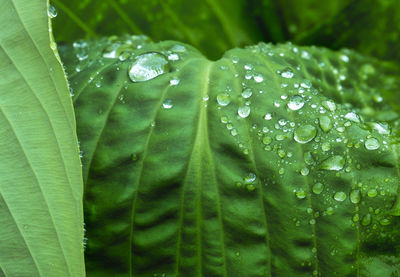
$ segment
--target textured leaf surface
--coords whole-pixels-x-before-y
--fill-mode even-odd
[[[257,26],[255,18],[249,12],[252,8],[247,0],[221,0],[189,1],[175,0],[171,1],[149,0],[144,1],[110,0],[104,1],[54,0],[54,4],[58,11],[58,15],[55,21],[55,33],[57,41],[71,42],[84,37],[88,38],[100,35],[122,35],[128,33],[149,35],[153,40],[160,40],[173,39],[189,43],[210,57],[216,58],[229,48],[256,43],[261,40],[261,31]]]
[[[156,44],[139,37],[126,37],[118,41],[113,39],[91,42],[82,42],[63,48],[62,55],[74,89],[78,131],[83,151],[85,190],[85,206],[88,242],[87,257],[88,276],[396,276],[399,272],[399,218],[392,214],[398,214],[399,162],[399,147],[393,134],[398,128],[399,116],[385,100],[399,90],[398,72],[388,66],[350,51],[334,52],[321,48],[299,48],[289,44],[274,46],[266,44],[229,51],[216,62],[209,61],[192,47],[169,41]],[[167,61],[170,69],[164,64],[157,77],[144,82],[132,82],[130,67],[154,50]],[[110,44],[118,46],[110,52]]]
[[[49,26],[46,1],[1,0],[0,5],[0,25],[4,27],[0,33],[0,194],[0,276],[84,276],[84,269],[82,240],[83,236],[82,221],[82,181],[73,110],[63,70],[50,46]]]

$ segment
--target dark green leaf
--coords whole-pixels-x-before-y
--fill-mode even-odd
[[[392,132],[399,128],[399,114],[390,108],[386,98],[399,90],[398,72],[389,66],[350,51],[334,52],[321,48],[300,48],[290,44],[274,46],[266,44],[228,51],[222,58],[214,62],[208,60],[192,47],[171,41],[152,43],[141,36],[75,43],[75,47],[65,47],[62,52],[73,88],[79,135],[84,153],[85,206],[88,238],[87,265],[89,276],[394,276],[399,273],[400,218],[392,215],[398,214],[399,164],[399,147]],[[147,81],[132,82],[131,77],[137,79],[146,77]]]

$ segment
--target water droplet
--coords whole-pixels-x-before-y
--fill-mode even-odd
[[[256,174],[255,174],[251,172],[244,178],[244,180],[245,184],[249,184],[255,181],[256,179]]]
[[[325,152],[326,152],[330,150],[331,148],[331,146],[329,142],[324,142],[323,144],[322,142],[321,149]]]
[[[295,96],[291,96],[289,101],[287,105],[289,109],[294,111],[297,110],[301,109],[304,105],[304,102],[302,97],[297,95],[293,95]]]
[[[179,55],[175,53],[170,54],[168,56],[168,60],[172,61],[176,61],[179,60]]]
[[[249,116],[250,112],[250,107],[248,106],[240,106],[238,109],[238,114],[241,118],[245,118]]]
[[[170,83],[170,86],[175,86],[179,84],[180,82],[180,81],[177,77],[173,77],[175,78],[171,79],[169,83]]]
[[[367,226],[371,223],[372,219],[370,214],[369,213],[365,215],[362,220],[361,223],[363,226]]]
[[[170,64],[165,56],[157,52],[151,52],[143,54],[136,57],[134,62],[132,64],[129,69],[129,76],[132,82],[141,82],[145,81],[150,80],[169,71],[170,69]]]
[[[52,5],[50,3],[48,11],[48,16],[51,18],[55,18],[57,16],[57,12],[56,8]]]
[[[308,89],[312,87],[312,85],[311,81],[307,80],[306,80],[300,84],[301,87],[306,88]]]
[[[353,222],[358,222],[359,220],[359,214],[358,213],[356,214],[352,217]]]
[[[346,193],[345,193],[341,191],[340,192],[336,192],[334,195],[334,198],[336,201],[343,202],[347,197]]]
[[[238,133],[237,129],[233,128],[231,131],[231,135],[233,136],[237,136],[238,134]]]
[[[297,198],[302,199],[304,199],[305,198],[307,194],[306,191],[305,191],[302,189],[298,190],[295,192]]]
[[[359,203],[361,200],[361,194],[360,190],[356,189],[354,190],[352,190],[350,194],[350,201],[355,204]]]
[[[252,95],[252,90],[250,88],[246,88],[246,90],[245,88],[241,94],[243,98],[247,98],[246,99],[251,97]]]
[[[167,109],[171,109],[173,106],[172,101],[171,99],[167,99],[163,102],[162,106],[163,104],[163,108]]]
[[[271,144],[272,140],[272,138],[268,136],[264,136],[262,140],[263,144],[267,145]]]
[[[369,123],[365,123],[373,129],[377,131],[380,134],[386,135],[390,135],[391,131],[389,125],[386,123],[381,123],[371,122],[367,122]]]
[[[346,114],[345,117],[347,119],[351,121],[356,123],[360,123],[360,119],[358,115],[357,114],[353,112],[350,112]]]
[[[324,132],[328,132],[332,129],[333,125],[332,122],[329,117],[324,115],[325,116],[320,116],[319,119],[319,124],[321,128]]]
[[[283,78],[285,78],[289,79],[294,77],[294,75],[293,71],[289,68],[285,68],[280,74]]]
[[[252,78],[254,78],[255,82],[259,83],[263,81],[263,77],[260,75],[256,75]]]
[[[329,215],[333,215],[334,213],[334,208],[332,207],[328,207],[326,211],[326,214]]]
[[[217,100],[218,104],[222,106],[226,106],[230,104],[231,100],[231,96],[229,94],[225,93],[221,93],[217,95]]]
[[[339,155],[335,155],[335,156],[330,157],[322,162],[321,167],[321,169],[328,170],[338,171],[342,169],[344,169],[343,168],[345,164],[345,158]]]
[[[377,196],[378,193],[376,189],[375,188],[371,188],[373,189],[368,190],[367,195],[372,198]]]
[[[272,117],[271,113],[267,113],[266,115],[265,113],[264,119],[267,120],[271,120],[272,118]]]
[[[310,125],[304,125],[297,128],[294,133],[294,140],[298,142],[299,143],[304,144],[309,142],[314,139],[317,133],[317,129],[314,126]]]
[[[306,176],[309,174],[310,170],[307,168],[302,168],[300,171],[301,175]]]
[[[349,57],[346,55],[341,55],[340,58],[342,61],[347,63],[348,61],[349,63]]]
[[[131,55],[131,53],[127,51],[123,51],[119,56],[119,60],[122,61],[124,61],[128,59]]]
[[[365,148],[368,150],[375,150],[379,148],[380,146],[379,141],[375,138],[370,138],[365,141]]]
[[[386,226],[390,224],[391,223],[390,219],[386,218],[384,218],[379,221],[382,226]]]
[[[321,193],[322,193],[323,189],[324,189],[324,185],[323,184],[318,182],[319,183],[314,184],[312,189],[313,193],[317,194],[317,195]]]
[[[333,101],[329,100],[325,101],[323,101],[322,104],[323,107],[332,112],[334,112],[336,109],[336,105]]]

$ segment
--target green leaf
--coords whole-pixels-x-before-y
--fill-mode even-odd
[[[393,133],[399,128],[399,115],[386,101],[387,96],[398,92],[400,85],[396,68],[350,51],[333,52],[323,48],[265,44],[229,51],[215,62],[208,60],[192,47],[171,41],[153,43],[142,37],[127,37],[82,42],[62,48],[62,54],[73,88],[79,138],[82,142],[85,186],[85,208],[88,242],[86,256],[88,275],[95,276],[393,276],[399,273],[400,219],[394,216],[399,187],[399,146]]]
[[[233,0],[184,1],[180,0],[170,1],[153,0],[149,1],[131,1],[121,0],[117,1],[109,0],[105,1],[53,0],[58,10],[58,15],[55,21],[55,34],[57,41],[71,42],[84,37],[89,38],[105,35],[122,35],[127,33],[148,35],[154,40],[168,40],[172,39],[190,43],[212,59],[217,58],[225,51],[231,48],[255,43],[263,39],[255,18],[247,11],[252,10],[247,0]]]
[[[400,33],[400,6],[398,0],[359,0],[352,1],[345,6],[334,16],[321,24],[316,23],[316,27],[307,32],[301,33],[294,41],[301,44],[326,46],[332,49],[339,49],[344,47],[356,49],[361,53],[388,60],[400,60],[400,55],[397,50],[400,45],[400,39],[398,34]]]
[[[84,276],[83,246],[82,179],[77,143],[74,114],[65,76],[57,54],[49,46],[54,45],[49,34],[49,21],[46,1],[5,0],[1,2],[0,25],[4,27],[0,33],[0,66],[1,70],[0,87],[0,265],[0,276]]]

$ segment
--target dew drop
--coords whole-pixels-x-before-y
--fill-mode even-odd
[[[264,119],[267,120],[271,120],[272,118],[272,114],[271,113],[267,113],[266,115],[265,113]]]
[[[371,224],[372,219],[370,214],[369,213],[365,215],[362,220],[361,223],[363,226],[369,226],[367,225]]]
[[[334,112],[336,109],[336,105],[333,101],[329,100],[325,101],[323,101],[322,104],[323,107],[332,112]]]
[[[179,84],[180,82],[180,81],[177,77],[173,77],[175,78],[171,79],[169,83],[170,83],[170,86],[175,86]]]
[[[356,123],[360,123],[360,118],[357,114],[353,112],[350,112],[346,114],[345,117],[347,119],[351,121]]]
[[[299,143],[304,144],[309,142],[314,139],[317,133],[317,129],[314,126],[310,125],[304,125],[297,128],[294,133],[294,140]]]
[[[252,78],[254,78],[255,82],[259,83],[263,81],[263,77],[260,75],[256,75]]]
[[[324,132],[328,132],[332,129],[333,125],[332,122],[328,116],[324,115],[325,116],[320,116],[319,119],[319,124],[321,128]]]
[[[250,112],[250,107],[248,106],[240,106],[238,109],[238,114],[241,118],[245,118],[249,116]]]
[[[367,195],[372,198],[376,197],[378,194],[377,190],[375,188],[371,188],[373,189],[368,190]]]
[[[337,171],[342,170],[345,164],[345,158],[339,155],[334,155],[336,156],[332,156],[322,162],[321,167],[321,169],[328,170]]]
[[[302,189],[298,190],[295,192],[296,197],[300,199],[304,199],[305,198],[307,194],[306,191],[305,191]]]
[[[386,226],[390,224],[391,223],[390,219],[386,218],[384,218],[379,221],[382,226]]]
[[[283,78],[285,78],[289,79],[294,77],[294,75],[293,71],[289,68],[285,68],[280,74]]]
[[[312,189],[313,193],[318,195],[318,194],[322,193],[323,189],[324,189],[324,185],[323,184],[318,182],[319,183],[314,184]]]
[[[343,202],[347,197],[346,193],[345,193],[341,191],[340,192],[336,192],[334,195],[334,198],[336,201]]]
[[[162,106],[163,104],[163,108],[167,109],[171,109],[173,106],[172,101],[171,99],[167,99],[163,102]]]
[[[57,16],[57,12],[56,8],[52,5],[50,3],[48,11],[48,16],[51,18],[55,18]]]
[[[375,138],[370,138],[365,141],[365,148],[368,150],[375,150],[379,148],[380,146],[379,141]]]
[[[220,106],[226,106],[230,104],[231,100],[231,96],[229,94],[225,93],[221,93],[217,95],[217,101]]]
[[[142,54],[136,57],[129,69],[129,76],[132,82],[141,82],[150,80],[170,71],[170,65],[166,57],[160,53],[156,52],[150,52],[148,53]]]
[[[247,98],[246,99],[251,97],[252,95],[252,90],[250,88],[246,88],[246,90],[245,88],[241,94],[243,98]]]
[[[264,136],[262,140],[263,144],[267,145],[271,144],[272,140],[273,139],[269,136]]]
[[[295,96],[291,96],[289,101],[287,105],[289,109],[294,111],[297,110],[301,109],[304,105],[304,102],[302,97],[298,95],[293,95]]]
[[[352,190],[350,194],[350,201],[355,204],[358,204],[361,200],[361,194],[360,190],[356,189],[354,190]]]

